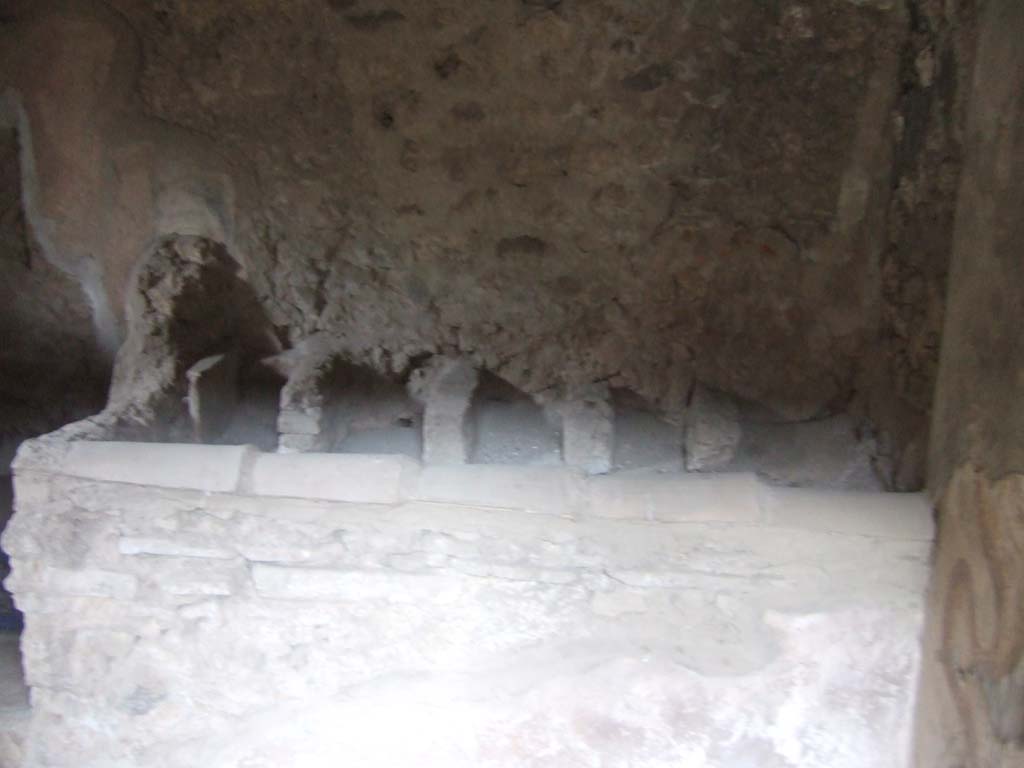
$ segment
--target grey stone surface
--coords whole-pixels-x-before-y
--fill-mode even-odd
[[[314,344],[308,344],[298,353],[287,357],[287,380],[281,391],[277,425],[279,436],[279,450],[283,452],[313,452],[327,450],[332,446],[336,437],[328,384],[331,377],[331,362],[328,354]]]
[[[858,430],[855,420],[845,414],[797,423],[744,421],[741,441],[729,469],[737,471],[755,471],[767,481],[779,485],[864,491],[882,491],[883,484],[874,465],[874,458],[878,453],[875,441]]]
[[[74,569],[44,565],[35,570],[25,574],[22,569],[16,569],[7,581],[8,588],[15,594],[20,591],[36,591],[73,596],[107,598],[122,600],[128,600],[135,596],[138,590],[138,580],[135,576],[116,571],[94,568]],[[31,582],[31,587],[25,582]]]
[[[554,409],[559,416],[562,436],[562,457],[566,464],[579,468],[591,475],[608,473],[612,469],[615,432],[615,416],[607,386],[595,388],[584,397],[580,397],[557,405]]]
[[[63,474],[86,477],[105,481],[170,488],[188,488],[214,492],[230,492],[236,490],[243,465],[254,450],[248,447],[176,444],[78,441],[71,444],[59,470]]]
[[[602,517],[679,522],[710,522],[757,523],[764,519],[762,504],[763,497],[771,491],[750,474],[682,475],[663,474],[650,470],[636,470],[614,474],[605,478],[595,478],[588,483],[589,502],[588,513]]]
[[[23,768],[24,749],[30,727],[31,717],[29,706],[29,691],[25,683],[22,669],[18,634],[13,632],[0,632],[0,768]]]
[[[685,441],[686,469],[693,471],[708,471],[722,468],[729,464],[734,458],[742,436],[738,407],[730,397],[703,385],[697,384],[687,410]]]
[[[923,0],[913,17],[900,3],[724,3],[510,2],[493,8],[464,0],[398,2],[362,10],[344,0],[299,0],[285,5],[254,0],[163,4],[158,13],[139,0],[112,0],[104,4],[16,3],[4,33],[3,87],[19,95],[21,140],[32,142],[34,162],[24,169],[26,218],[41,240],[43,256],[82,284],[90,301],[74,300],[75,317],[89,313],[111,348],[116,346],[132,271],[147,242],[166,232],[201,234],[237,252],[281,342],[292,348],[320,333],[345,357],[396,374],[424,355],[453,352],[470,356],[532,396],[597,380],[636,391],[663,410],[677,411],[694,378],[805,419],[857,389],[859,363],[878,353],[879,330],[887,331],[875,394],[898,417],[924,411],[948,249],[948,210],[959,160],[961,91],[972,48],[957,39],[976,9]],[[324,76],[323,50],[336,53],[337,76]],[[81,71],[101,73],[83,84]]]
[[[885,494],[862,492],[826,492],[803,489],[774,488],[762,493],[765,517],[769,524],[796,529],[830,531],[843,534],[923,541],[932,541],[935,535],[933,512],[926,496],[920,493]]]
[[[470,465],[465,467],[434,466],[424,468],[415,487],[414,498],[426,501],[474,506],[497,506],[560,515],[578,514],[584,501],[582,475],[562,467],[523,467],[508,465]]]
[[[393,503],[403,498],[408,484],[412,482],[419,465],[406,457],[394,455],[320,454],[305,455],[263,454],[255,459],[246,482],[248,491],[258,496],[286,496],[356,502]]]
[[[446,357],[434,357],[425,365],[414,372],[409,383],[410,394],[424,405],[422,429],[423,433],[422,459],[425,464],[464,464],[468,461],[474,440],[473,423],[469,417],[473,394],[478,384],[477,370],[473,363],[466,359]]]
[[[14,711],[27,710],[29,705],[29,692],[24,682],[21,664],[21,656],[19,648],[19,634],[14,632],[0,632],[0,714],[5,714]]]

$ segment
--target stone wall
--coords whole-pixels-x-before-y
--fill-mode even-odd
[[[341,358],[388,375],[404,372],[423,355],[462,354],[533,396],[568,396],[595,383],[638,394],[664,412],[680,416],[696,382],[755,403],[768,422],[805,420],[850,411],[883,433],[878,461],[891,487],[920,489],[959,153],[960,80],[969,69],[973,3],[935,0],[731,1],[674,3],[651,0],[518,1],[484,4],[471,0],[220,0],[3,0],[0,4],[0,85],[23,118],[29,223],[46,258],[77,277],[90,299],[97,338],[111,356],[125,335],[133,272],[154,239],[173,234],[202,236],[223,244],[239,263],[285,350],[320,344]]]
[[[1024,238],[1024,51],[1018,42],[1024,29],[1024,5],[1014,0],[988,0],[982,20],[971,92],[965,163],[959,197],[948,303],[931,446],[929,485],[940,506],[939,537],[931,595],[917,734],[917,764],[922,768],[1013,768],[1024,764],[1024,430]]]
[[[932,529],[928,505],[917,495],[819,493],[767,487],[749,475],[675,476],[636,471],[595,478],[565,467],[424,466],[404,457],[269,453],[236,447],[53,441],[27,442],[16,464],[17,511],[3,539],[15,567],[9,584],[28,620],[22,646],[34,710],[25,768],[104,768],[402,766],[799,766],[803,768],[903,767],[909,744],[909,714],[919,658],[918,635]]]

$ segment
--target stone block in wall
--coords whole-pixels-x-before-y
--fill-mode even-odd
[[[406,490],[414,481],[419,465],[411,459],[398,455],[330,454],[260,454],[255,460],[246,479],[245,493],[257,496],[308,498],[350,502],[381,503],[395,503],[405,498]]]
[[[387,567],[397,571],[413,573],[436,568],[442,568],[449,564],[450,560],[448,555],[438,552],[411,552],[409,553],[396,553],[388,555],[385,560]]]
[[[515,565],[458,558],[454,558],[450,562],[452,569],[461,573],[475,577],[527,584],[566,585],[575,583],[580,577],[580,573],[572,569],[539,568],[526,565]]]
[[[75,569],[88,564],[102,565],[117,561],[116,541],[111,534],[117,519],[109,513],[86,511],[64,500],[20,507],[0,537],[4,550],[13,557],[30,560],[45,552],[51,565]]]
[[[562,459],[569,466],[577,467],[592,475],[609,473],[612,465],[614,438],[614,412],[606,386],[597,388],[583,396],[551,407],[560,422],[562,438]]]
[[[185,373],[188,384],[187,403],[193,430],[193,437],[198,443],[208,442],[220,435],[227,427],[238,402],[238,357],[236,353],[231,352],[202,358]]]
[[[160,585],[161,590],[176,597],[219,597],[228,596],[234,593],[235,589],[234,581],[227,576],[204,577],[193,574],[183,574],[163,580]]]
[[[47,531],[54,516],[59,516],[70,511],[72,507],[67,501],[19,505],[18,510],[25,514],[16,514],[11,517],[0,534],[0,547],[4,552],[13,557],[34,558],[45,551],[51,556],[60,546],[54,546],[55,538]]]
[[[208,560],[184,557],[180,558],[161,557],[149,560],[141,570],[143,583],[173,597],[204,597],[232,595],[241,589],[247,571],[241,561]],[[133,565],[139,568],[140,562],[136,561]],[[146,596],[153,594],[151,590]]]
[[[278,429],[281,434],[315,436],[320,434],[323,415],[323,407],[309,407],[302,410],[282,410],[278,418]]]
[[[71,569],[45,566],[38,571],[27,574],[23,577],[21,568],[16,567],[12,578],[8,578],[8,588],[15,593],[23,591],[29,592],[36,591],[61,595],[108,598],[123,600],[130,600],[135,596],[138,589],[138,579],[130,574],[98,569]]]
[[[48,473],[25,469],[17,472],[14,484],[15,504],[17,506],[45,503],[50,500],[53,480]]]
[[[299,564],[313,560],[316,554],[311,548],[283,545],[276,547],[272,541],[265,544],[255,543],[237,543],[238,554],[248,561],[253,562],[275,563],[280,564]]]
[[[118,546],[120,554],[132,556],[142,555],[207,559],[229,559],[235,557],[236,553],[226,548],[212,543],[192,542],[188,536],[176,536],[167,538],[147,538],[123,536],[119,539]]]
[[[416,499],[423,501],[483,507],[500,507],[565,516],[580,514],[584,500],[584,477],[579,471],[564,467],[545,467],[490,465],[424,467],[413,494]]]
[[[452,577],[440,576],[425,577],[413,574],[388,571],[335,570],[331,569],[291,567],[266,564],[254,564],[251,569],[253,583],[257,593],[263,597],[308,600],[376,601],[415,603],[422,600],[437,599],[439,592],[453,586]]]
[[[279,435],[279,452],[312,452],[329,450],[337,437],[334,433],[330,386],[334,376],[334,364],[330,353],[317,344],[311,343],[301,355],[289,357],[287,368],[287,380],[280,394],[277,428]]]
[[[689,471],[712,471],[726,466],[734,459],[742,434],[737,404],[727,395],[697,383],[687,411],[685,440],[686,466]]]
[[[305,434],[299,433],[295,434],[281,433],[278,439],[278,451],[285,454],[290,453],[314,453],[326,447],[324,439],[318,434]]]
[[[466,359],[437,356],[413,373],[409,385],[410,394],[423,405],[423,446],[422,459],[425,464],[464,464],[468,461],[474,438],[469,417],[473,394],[478,384],[478,374],[474,365]]]
[[[590,607],[594,614],[600,616],[615,618],[625,615],[639,615],[647,612],[650,608],[649,599],[642,589],[619,588],[605,592],[597,591],[591,600]]]
[[[242,468],[255,450],[246,446],[224,446],[179,444],[108,442],[82,442],[72,443],[59,468],[59,473],[102,481],[168,488],[177,488],[213,492],[230,492],[236,489]]]
[[[923,493],[900,493],[830,492],[799,488],[765,488],[762,495],[766,522],[772,526],[817,531],[895,539],[929,542],[933,540],[935,531],[932,507]]]
[[[763,521],[762,498],[765,488],[753,474],[680,475],[660,473],[653,470],[636,470],[593,479],[588,482],[588,514],[598,517],[633,519],[668,522],[711,522],[756,524]]]

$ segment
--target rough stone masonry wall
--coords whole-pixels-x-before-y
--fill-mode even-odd
[[[1024,123],[1024,51],[1019,42],[1024,30],[1024,5],[1014,0],[989,0],[983,17],[971,90],[965,164],[958,204],[949,297],[931,449],[929,487],[939,501],[939,539],[931,592],[917,733],[917,765],[921,768],[1014,768],[1024,764],[1024,332]]]
[[[198,234],[222,243],[240,263],[284,350],[317,345],[385,374],[402,373],[423,354],[462,354],[531,395],[577,396],[596,382],[638,394],[661,410],[679,415],[696,381],[768,408],[768,419],[799,421],[850,410],[882,431],[880,465],[892,487],[920,489],[960,146],[961,81],[969,68],[973,3],[936,0],[710,1],[581,0],[220,0],[0,0],[0,86],[20,120],[27,220],[44,256],[79,281],[89,298],[98,337],[111,357],[123,335],[133,270],[155,237]]]
[[[763,486],[751,476],[666,476],[651,472],[592,477],[561,467],[426,467],[402,457],[264,454],[246,448],[37,440],[24,445],[16,465],[17,512],[3,539],[15,562],[11,586],[28,620],[22,646],[34,703],[25,768],[252,768],[557,766],[880,768],[906,765],[922,601],[932,529],[928,507],[918,495],[825,494]]]

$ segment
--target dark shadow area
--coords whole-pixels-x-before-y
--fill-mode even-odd
[[[97,412],[103,407],[110,378],[110,367],[96,341],[91,307],[79,283],[48,260],[34,236],[23,204],[21,149],[17,128],[0,126],[0,269],[4,275],[0,283],[0,533],[13,512],[13,495],[10,465],[21,442]],[[0,586],[0,633],[20,630],[21,617],[7,592]],[[0,581],[7,577],[9,565],[6,554],[0,551]],[[2,650],[16,652],[16,645],[4,645]],[[0,688],[8,682],[0,679]]]
[[[136,271],[136,286],[127,305],[128,337],[118,353],[109,401],[104,416],[112,438],[129,440],[173,442],[249,442],[272,447],[281,378],[261,362],[281,349],[252,287],[243,279],[241,268],[223,244],[200,237],[170,235],[161,239]]]
[[[16,608],[10,595],[4,587],[0,587],[0,633],[10,631],[17,631],[21,629],[23,623],[21,614]],[[10,474],[2,474],[0,478],[0,532],[4,529],[13,512],[13,491],[12,478]],[[10,572],[8,557],[4,551],[0,550],[0,584],[1,585]]]
[[[253,362],[244,370],[239,372],[237,388],[237,401],[229,416],[227,425],[223,432],[210,442],[228,445],[253,445],[264,451],[273,452],[278,445],[277,420],[281,390],[285,383],[285,377],[260,362]]]
[[[628,389],[612,389],[612,403],[615,413],[615,438],[613,450],[613,470],[625,470],[647,468],[654,468],[670,471],[683,471],[683,425],[673,423],[653,405],[637,394]]]
[[[405,382],[379,374],[369,369],[340,361],[335,366],[326,394],[332,404],[331,427],[334,435],[330,451],[338,453],[399,454],[419,459],[422,448],[422,407],[409,396]]]
[[[561,463],[560,429],[547,418],[542,407],[528,395],[489,371],[480,371],[479,383],[474,395],[469,418],[474,426],[470,433],[475,434],[475,442],[470,451],[470,463],[490,464],[553,465]]]

